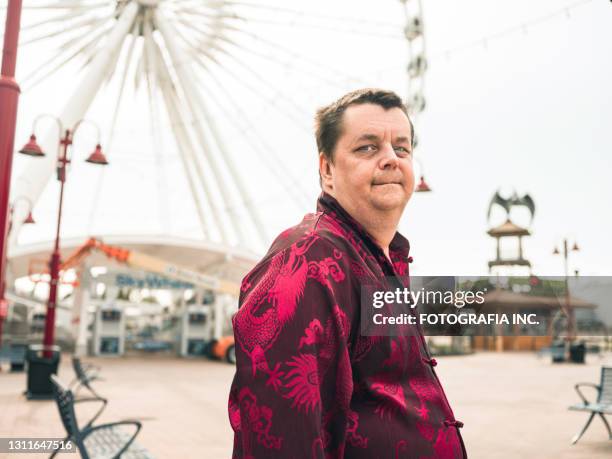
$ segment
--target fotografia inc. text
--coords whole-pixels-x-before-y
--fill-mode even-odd
[[[405,313],[394,315],[386,315],[381,313],[377,313],[372,316],[372,320],[375,325],[415,325],[418,323],[420,325],[485,325],[539,325],[540,323],[536,314],[524,314],[516,313],[512,314],[500,313],[492,313],[484,314],[460,312],[461,313],[421,313],[416,315]]]

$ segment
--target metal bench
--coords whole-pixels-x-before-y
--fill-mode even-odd
[[[93,420],[100,414],[98,414],[84,426],[79,428],[75,411],[75,404],[80,402],[97,400],[95,398],[87,399],[75,399],[71,390],[63,386],[56,376],[51,375],[54,386],[54,396],[62,422],[67,433],[66,439],[74,443],[83,459],[153,459],[150,453],[134,441],[141,428],[141,423],[135,420],[125,420],[116,422],[93,425]],[[123,426],[134,426],[136,430],[132,433],[124,431]],[[50,456],[50,459],[61,451],[57,450]]]
[[[575,385],[575,389],[582,401],[582,403],[570,406],[569,409],[576,411],[584,411],[591,414],[580,432],[573,437],[572,444],[576,443],[586,431],[594,417],[597,415],[601,418],[607,429],[609,437],[612,441],[612,431],[608,422],[605,417],[606,413],[612,415],[612,367],[602,367],[601,372],[601,380],[599,385],[591,383],[580,383]],[[579,389],[584,386],[591,387],[597,389],[597,398],[595,403],[591,403]]]
[[[84,364],[81,362],[80,358],[72,356],[72,364],[75,374],[75,379],[69,384],[69,388],[74,390],[75,397],[83,386],[95,397],[102,397],[92,388],[90,383],[97,380],[102,381],[103,379],[97,376],[100,368],[92,365]]]

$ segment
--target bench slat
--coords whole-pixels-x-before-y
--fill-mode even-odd
[[[578,411],[595,412],[597,413],[612,414],[612,404],[593,403],[585,405],[586,404],[579,404],[573,405],[569,407],[569,410]]]
[[[612,404],[612,367],[605,367],[602,369],[601,386],[601,391],[597,402],[608,404]]]

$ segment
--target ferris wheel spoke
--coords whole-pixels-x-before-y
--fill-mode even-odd
[[[337,79],[338,75],[345,73],[343,70],[335,68],[326,63],[313,59],[307,55],[295,51],[295,50],[287,48],[263,37],[258,34],[248,30],[228,25],[227,27],[230,29],[246,35],[253,39],[270,47],[276,50],[278,50],[290,56],[298,62],[307,62],[317,67],[326,69]],[[346,76],[346,78],[355,79],[352,77]],[[360,83],[364,80],[359,79]]]
[[[270,107],[279,112],[279,114],[293,122],[296,127],[306,133],[310,133],[310,130],[304,126],[304,119],[309,117],[305,110],[298,106],[292,101],[288,101],[279,91],[279,90],[267,82],[264,85],[273,91],[272,95],[264,95],[261,90],[248,82],[246,78],[243,78],[237,75],[226,66],[218,66],[217,68],[229,75],[240,85],[248,89],[253,94],[260,98]],[[288,110],[289,107],[284,107],[279,105],[279,100],[291,105],[291,109],[295,110],[303,116],[302,118],[296,116],[292,111]],[[247,71],[251,71],[250,68],[237,60],[238,65],[243,66]]]
[[[206,191],[204,184],[209,184],[202,176],[200,167],[194,159],[195,155],[195,150],[191,141],[184,127],[184,122],[179,118],[177,104],[172,95],[168,94],[168,88],[162,87],[161,91],[165,102],[166,109],[172,122],[172,127],[176,140],[180,159],[183,166],[184,173],[187,178],[194,205],[195,205],[201,230],[204,236],[208,235],[213,240],[213,233],[209,227],[208,220],[206,217],[206,211],[202,208],[205,200],[212,213],[215,217],[215,221],[223,228],[225,221],[217,208],[213,207],[209,196],[210,192]],[[228,240],[229,231],[221,229],[218,231],[221,241],[227,244]],[[196,186],[194,176],[198,178],[204,195],[204,199],[202,199]]]
[[[102,46],[97,42],[92,40],[85,48],[82,53],[82,62],[80,68],[81,71],[84,71],[89,64],[94,60],[98,53],[104,51],[104,46]],[[118,60],[120,52],[120,48],[116,52],[111,54],[112,58],[107,67],[101,72],[107,82],[108,80],[109,72],[112,72]]]
[[[84,54],[90,49],[98,44],[100,38],[106,34],[111,27],[107,27],[98,31],[95,35],[91,36],[89,40],[70,54],[62,59],[58,60],[62,54],[64,54],[66,50],[62,51],[46,61],[33,72],[26,76],[23,81],[24,87],[24,91],[28,91],[55,73],[65,65],[80,55]],[[43,74],[34,79],[35,75],[53,63],[56,63]],[[84,35],[82,36],[89,35],[89,31]]]
[[[267,104],[275,109],[284,117],[291,120],[297,127],[305,132],[311,132],[303,126],[303,118],[299,118],[290,111],[278,106],[278,101],[287,99],[282,96],[277,88],[272,85],[260,75],[255,72],[254,76],[274,93],[270,96],[263,95],[261,89],[249,84],[246,79],[239,76],[225,65],[215,56],[208,51],[199,49],[197,53],[191,53],[192,61],[203,70],[211,73],[213,67],[219,69],[231,77],[240,85],[245,87],[252,93],[263,99]],[[225,56],[242,67],[245,65],[231,53],[218,46],[215,49],[219,51]],[[291,108],[304,117],[309,117],[306,111],[291,101],[287,103],[293,106]],[[206,64],[201,57],[205,56],[214,65],[212,67]],[[182,61],[178,65],[183,66],[187,61]],[[245,67],[247,71],[254,72],[249,67]],[[177,36],[184,39],[178,31]]]
[[[274,92],[273,99],[280,98],[281,94],[278,93],[278,88],[274,86],[263,76],[244,64],[241,60],[236,58],[235,54],[225,49],[218,46],[217,49],[240,66],[241,66],[254,76],[260,83]],[[182,33],[177,32],[177,36],[183,40],[192,50],[191,54],[196,62],[198,62],[203,68],[207,68],[199,58],[198,54],[203,52],[202,48],[189,41]],[[335,80],[328,79],[317,74],[313,74],[304,70],[305,73],[310,73],[320,80],[338,87],[344,88],[345,87]],[[285,101],[301,115],[308,116],[303,108],[296,105],[291,99]],[[222,36],[219,40],[246,51],[250,51],[243,48],[234,41]],[[300,128],[304,129],[303,124],[301,119],[297,119],[292,115],[287,112],[283,112],[283,116],[289,116]],[[245,81],[234,74],[224,67],[224,70],[231,73],[234,78],[242,85],[246,85]],[[259,89],[249,86],[250,90],[259,95]],[[286,66],[287,64],[281,61],[273,61],[280,66]],[[219,61],[215,60],[216,65],[220,65]],[[278,108],[276,104],[273,105]]]
[[[195,5],[202,8],[215,9],[215,10],[222,9],[228,5],[228,2],[224,0],[213,1],[209,0],[203,2],[200,0],[173,0],[165,4],[168,6],[173,6],[188,3],[195,3]]]
[[[230,40],[226,37],[222,37],[220,40],[233,46],[241,51],[277,65],[285,70],[292,67],[297,67],[294,63],[276,58],[268,54],[255,50],[233,40]],[[338,87],[343,87],[336,79],[322,75],[312,71],[309,67],[301,66],[296,71],[302,74],[308,75],[324,83]],[[264,82],[266,84],[270,84],[265,78],[261,77],[260,81]]]
[[[255,227],[257,235],[260,243],[265,243],[267,236],[264,226],[259,214],[253,207],[251,197],[253,193],[247,191],[244,185],[244,179],[239,176],[238,168],[236,167],[232,153],[227,148],[225,142],[216,124],[216,120],[211,116],[207,105],[201,97],[198,98],[200,112],[204,117],[207,126],[221,155],[214,158],[221,158],[220,163],[224,163],[231,176],[238,191],[239,199],[245,206],[248,214]],[[233,213],[236,208],[234,203],[234,207],[229,209],[232,215],[238,215]],[[195,94],[199,96],[200,92],[196,90]],[[239,231],[243,231],[241,226]],[[248,238],[244,240],[248,241]]]
[[[189,37],[184,33],[182,31],[183,27],[180,27],[185,24],[181,19],[177,19],[169,21],[174,25],[179,25],[179,27],[175,27],[176,32],[177,30],[177,35],[187,46],[191,51],[191,53],[197,53],[201,51],[202,46],[197,40],[198,36],[205,36],[211,38],[216,38],[216,35],[209,33],[206,35],[197,35],[193,34]]]
[[[271,108],[280,114],[285,119],[290,120],[297,129],[309,134],[311,133],[310,129],[306,128],[304,124],[304,119],[309,119],[308,115],[304,114],[302,118],[299,117],[286,107],[280,106],[279,101],[285,100],[278,91],[271,95],[265,95],[261,90],[248,83],[246,79],[239,76],[225,66],[217,66],[216,68],[233,78],[239,85],[244,87],[264,102],[266,106]],[[302,109],[298,110],[303,113]]]
[[[223,40],[242,51],[274,64],[286,70],[292,67],[297,67],[294,63],[287,61],[280,60],[269,54],[264,53],[235,42],[231,42],[227,40]],[[340,84],[337,78],[327,77],[310,70],[307,67],[301,66],[297,70],[299,73],[308,75],[331,86],[334,86],[338,88],[344,88],[344,85]]]
[[[175,44],[174,39],[177,35],[176,29],[168,25],[164,18],[157,14],[155,16],[155,22],[164,40],[165,45],[167,46],[174,70],[176,71],[183,93],[190,95],[185,98],[192,117],[197,120],[201,106],[197,91],[193,85],[193,78],[186,73],[187,66],[180,64],[185,61],[179,47]],[[223,167],[215,154],[207,136],[203,133],[202,126],[198,123],[194,123],[193,128],[199,143],[208,163],[211,167],[212,174],[220,180],[225,176],[222,172]],[[240,220],[235,212],[228,211],[232,224],[232,228],[238,236],[240,244],[248,246],[248,236],[246,233],[244,222]],[[226,189],[220,188],[221,192],[220,195],[226,208],[233,209],[233,203],[229,201],[230,195],[233,197],[233,193],[228,193],[230,186]],[[234,179],[233,185],[238,185]]]
[[[194,16],[203,17],[209,19],[215,19],[219,18],[226,19],[245,20],[234,12],[205,9],[186,7],[187,8],[170,9],[171,13],[175,16]]]
[[[237,20],[243,22],[257,23],[265,25],[272,25],[286,27],[293,27],[297,26],[306,28],[310,28],[344,34],[368,36],[380,38],[395,39],[402,39],[402,32],[400,26],[396,31],[382,32],[364,31],[349,27],[338,27],[337,23],[333,25],[329,24],[311,23],[292,20],[275,20],[264,18],[241,15],[235,12],[231,13],[227,12],[223,17],[230,20]],[[172,11],[179,13],[205,17],[209,18],[213,16],[209,13],[203,12],[202,10],[191,8],[181,8]]]
[[[170,224],[172,220],[172,216],[167,198],[168,197],[167,186],[165,175],[164,158],[161,150],[162,144],[162,139],[160,133],[159,111],[155,94],[155,89],[151,80],[152,68],[154,65],[154,58],[151,15],[151,10],[147,9],[144,14],[142,31],[143,29],[144,48],[142,53],[145,59],[145,76],[148,99],[150,110],[150,117],[149,121],[153,143],[153,150],[157,171],[158,195],[157,199],[160,225],[165,233],[171,233]]]
[[[101,1],[93,3],[87,4],[82,3],[84,2],[72,2],[66,1],[64,2],[56,2],[46,3],[38,5],[28,4],[23,4],[21,9],[28,10],[36,10],[59,9],[68,9],[72,10],[87,9],[94,9],[106,7],[107,9],[109,6],[109,1]],[[1,8],[5,8],[3,5]]]
[[[113,151],[110,147],[114,140],[114,136],[121,104],[124,99],[123,95],[125,90],[133,54],[136,46],[138,34],[136,33],[141,22],[136,19],[131,32],[131,39],[128,47],[127,54],[117,94],[116,101],[111,119],[111,122],[109,132],[109,138],[107,142],[107,151]]]
[[[195,43],[182,32],[180,27],[175,27],[176,35],[184,44],[188,49],[185,51],[183,59],[177,65],[181,66],[194,64],[201,69],[208,72],[211,71],[209,67],[204,61],[205,58],[216,66],[220,66],[223,65],[216,54],[222,53],[222,50],[217,42],[212,42],[207,46],[203,46],[202,43]]]
[[[79,17],[85,15],[90,11],[73,11],[75,12],[70,12],[49,18],[43,20],[38,22],[25,24],[21,26],[21,32],[26,32],[32,29],[37,28],[41,26],[45,26],[55,22],[61,21],[65,21]]]
[[[175,16],[167,19],[178,29],[188,31],[191,38],[209,43],[218,40],[229,40],[229,39],[224,32],[230,30],[222,17],[210,17],[211,22],[202,25],[206,27],[204,28],[186,15],[181,16]],[[184,39],[189,43],[192,43],[186,38]]]
[[[311,17],[315,19],[322,20],[320,19],[336,22],[352,22],[361,25],[368,25],[378,27],[385,27],[396,28],[398,31],[401,30],[401,24],[391,23],[383,21],[376,21],[368,19],[352,17],[348,15],[344,16],[336,16],[318,13],[306,10],[298,10],[282,6],[271,5],[260,3],[255,3],[236,0],[227,1],[234,7],[270,11],[282,13],[287,13],[294,16],[301,17]]]
[[[137,42],[139,28],[142,26],[142,20],[140,17],[136,17],[130,34],[132,36],[132,40],[130,42],[128,50],[128,54],[130,58],[133,54],[133,49]],[[114,57],[114,60],[110,66],[108,67],[106,79],[107,83],[110,83],[118,67],[119,59],[120,58],[122,49],[120,47]],[[89,56],[87,60],[91,60],[94,56]],[[125,68],[125,73],[129,68],[129,64]],[[121,84],[123,85],[126,77],[124,77]]]
[[[289,67],[297,67],[297,65],[293,62],[283,61],[272,56],[245,46],[240,44],[236,41],[224,36],[218,36],[211,32],[202,30],[194,26],[189,20],[179,19],[176,21],[186,26],[189,26],[200,33],[200,37],[207,39],[216,38],[221,41],[231,45],[242,51],[252,54],[260,58],[271,62],[285,69]],[[327,84],[341,88],[345,86],[339,83],[337,78],[327,77],[312,71],[307,67],[301,65],[298,69],[299,73],[309,75]],[[295,62],[300,62],[303,60],[308,60],[306,56],[301,55],[298,53],[292,53],[284,48],[285,53],[291,54],[294,57],[298,57]],[[261,37],[246,31],[230,27],[230,30],[240,31],[256,39]],[[325,64],[317,63],[317,66],[328,68],[332,74],[337,75],[341,72],[336,69],[329,69]],[[199,51],[202,47],[192,43],[185,39],[184,41],[188,43],[195,51]],[[264,41],[266,44],[270,45],[270,42]],[[267,83],[267,80],[263,80]]]
[[[228,244],[230,235],[234,233],[228,225],[225,217],[214,203],[211,197],[216,195],[210,185],[217,186],[216,181],[212,182],[206,180],[202,173],[202,168],[192,140],[186,128],[189,126],[180,109],[181,104],[174,84],[171,78],[169,70],[158,45],[153,43],[156,58],[155,65],[159,71],[156,72],[158,85],[162,93],[173,131],[177,142],[179,154],[188,182],[202,231],[206,234],[213,234],[209,228],[211,224],[205,216],[207,212],[203,207],[204,203],[211,212],[217,225],[217,230],[223,243]],[[200,194],[195,183],[195,179],[199,179],[199,188],[202,192],[204,199],[200,199]]]
[[[210,50],[217,51],[217,45],[206,48],[198,48],[197,45],[191,42],[181,33],[177,31],[177,37],[180,38],[191,51],[186,53],[190,60],[188,61],[179,63],[178,65],[184,65],[192,62],[205,71],[210,71],[208,65],[204,62],[203,58],[205,58],[215,65],[222,65],[218,58]]]
[[[239,118],[246,127],[239,130],[250,140],[250,145],[255,151],[281,184],[283,188],[291,197],[297,205],[301,207],[310,205],[306,199],[307,193],[301,194],[296,190],[295,184],[301,189],[300,181],[293,175],[289,169],[283,166],[284,162],[279,158],[275,149],[265,142],[262,136],[251,134],[257,131],[257,129],[253,122],[243,110],[241,110],[238,104],[224,86],[213,74],[209,73],[209,75],[216,85],[217,91],[209,89],[207,85],[203,85],[204,90],[207,92],[208,96],[215,104],[228,121],[233,124]],[[223,102],[220,101],[216,95],[216,91],[223,93]],[[233,109],[230,114],[225,105],[230,105]],[[273,161],[269,156],[269,152],[274,155]]]
[[[168,19],[168,20],[174,24],[178,23],[188,25],[187,29],[195,35],[202,33],[221,38],[225,35],[221,33],[221,29],[224,32],[231,29],[228,28],[228,24],[223,21],[227,18],[219,15],[209,17],[214,20],[209,23],[207,23],[208,29],[202,29],[198,24],[194,23],[194,20],[189,18],[190,15],[186,14],[187,15],[178,15]]]
[[[42,70],[49,65],[53,63],[57,63],[63,54],[67,52],[70,52],[75,45],[79,45],[84,38],[89,37],[91,38],[91,30],[89,29],[75,37],[72,37],[66,40],[58,46],[55,54],[53,54],[45,61],[27,75],[25,77],[21,83],[26,83]],[[100,37],[97,35],[96,39]]]
[[[246,64],[233,53],[222,47],[218,46],[216,49],[242,69],[246,71],[265,87],[272,91],[272,98],[285,101],[294,110],[302,116],[309,116],[309,114],[304,108],[297,105],[290,99],[283,97],[278,88],[271,83],[263,76],[255,70]],[[223,70],[231,74],[238,82],[247,87],[254,93],[259,94],[261,89],[256,88],[246,81],[246,79],[238,77],[225,66],[222,66]],[[283,114],[296,118],[292,115],[289,115],[289,111]]]
[[[96,27],[105,22],[114,18],[113,14],[101,17],[99,16],[93,17],[89,17],[75,23],[71,24],[69,29],[71,33],[83,27]],[[20,46],[24,46],[54,37],[60,35],[65,34],[67,29],[67,24],[62,24],[58,29],[41,36],[31,38],[20,43]]]
[[[302,27],[306,29],[322,30],[327,32],[331,32],[339,34],[347,34],[353,36],[363,36],[396,40],[403,39],[401,32],[401,30],[396,33],[391,32],[387,33],[368,31],[359,30],[355,28],[337,27],[339,26],[293,21],[285,21],[262,18],[246,17],[240,20],[246,20],[251,23],[256,23],[264,25],[269,25],[283,27]],[[228,15],[228,19],[234,19],[234,18]]]
[[[139,28],[143,33],[143,46],[140,52],[134,75],[134,87],[137,91],[140,87],[140,83],[144,80],[148,82],[148,78],[150,71],[150,67],[152,59],[150,49],[151,41],[150,25],[147,27],[147,21],[151,22],[150,15],[146,17],[140,17],[140,23]]]
[[[112,27],[112,23],[110,22],[105,23],[105,20],[100,20],[100,22],[92,24],[75,36],[72,36],[68,39],[56,46],[57,49],[64,51],[76,45],[81,44],[81,42],[85,41],[94,37],[98,39],[106,34]],[[93,34],[92,32],[97,32]]]
[[[158,70],[156,74],[158,85],[162,93],[172,128],[178,144],[179,155],[189,182],[190,189],[193,197],[202,231],[209,234],[214,234],[211,230],[212,224],[205,216],[207,212],[202,206],[203,200],[211,211],[217,224],[217,230],[223,243],[229,243],[229,236],[233,233],[220,209],[215,204],[211,197],[217,194],[212,187],[220,188],[215,178],[211,181],[206,180],[203,175],[199,157],[189,134],[186,128],[192,124],[187,122],[180,109],[181,105],[176,89],[171,77],[170,72],[158,44],[154,43],[156,66]],[[195,183],[195,179],[199,179],[199,185],[205,200],[200,199],[198,190]]]
[[[131,34],[132,38],[128,47],[127,56],[114,108],[109,131],[109,137],[105,143],[106,147],[106,156],[109,157],[113,150],[112,148],[114,140],[116,125],[126,83],[132,55],[135,47],[137,36],[136,32],[139,24],[138,19],[135,19]],[[97,177],[93,202],[90,208],[90,212],[88,220],[88,234],[92,234],[95,222],[95,218],[98,214],[97,210],[102,193],[101,191],[105,181],[107,168],[103,168],[101,172]]]
[[[223,177],[221,170],[225,164],[242,202],[249,203],[249,194],[244,185],[244,180],[239,176],[231,154],[226,148],[225,144],[217,128],[215,119],[210,116],[208,109],[197,88],[193,86],[193,79],[188,73],[188,67],[184,66],[176,69],[184,91],[194,99],[195,116],[198,112],[202,114],[221,154],[220,156],[211,151],[209,155],[211,159],[210,163],[213,167],[214,173],[220,177]],[[160,15],[156,13],[155,20],[169,50],[171,58],[176,61],[181,54],[180,49],[174,44],[175,28],[164,20]],[[258,245],[267,240],[266,233],[259,215],[252,207],[247,206],[248,215],[253,223],[259,240]],[[235,221],[235,226],[242,235],[243,242],[248,242],[248,237],[245,232],[244,222],[240,221],[236,213],[230,212],[230,214]]]

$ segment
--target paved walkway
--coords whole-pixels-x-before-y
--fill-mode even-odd
[[[466,424],[462,431],[471,459],[519,458],[523,459],[612,458],[612,445],[600,420],[595,420],[587,433],[577,445],[570,446],[569,441],[585,420],[586,414],[566,411],[567,406],[578,401],[573,389],[573,383],[584,381],[598,382],[600,366],[604,363],[612,366],[612,355],[605,358],[590,358],[586,365],[552,365],[548,359],[539,359],[532,354],[512,354],[481,353],[470,356],[439,358],[437,369],[457,418]],[[111,401],[100,422],[130,418],[146,418],[138,440],[160,459],[223,459],[231,457],[232,434],[226,414],[226,406],[229,386],[233,376],[233,367],[225,363],[146,356],[142,358],[88,359],[101,367],[105,380],[97,383],[96,388]],[[0,373],[0,437],[64,437],[55,403],[46,401],[28,402],[20,394],[25,388],[25,374]],[[64,355],[62,361],[59,377],[67,382],[73,378],[68,355]],[[0,454],[1,458],[25,459],[47,457],[42,455],[14,455]],[[87,411],[84,405],[80,408],[84,417]],[[68,454],[59,457],[76,457]]]

